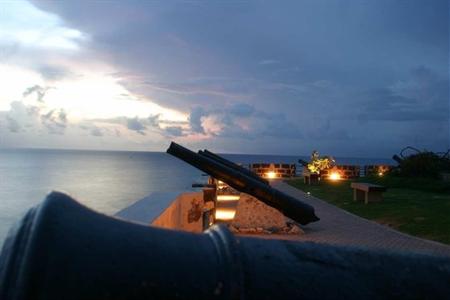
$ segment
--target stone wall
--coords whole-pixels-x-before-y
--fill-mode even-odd
[[[249,165],[250,170],[252,171],[261,177],[266,178],[267,178],[267,173],[269,172],[273,172],[275,176],[274,178],[286,178],[295,177],[296,175],[296,165],[294,164],[272,163],[253,163]]]
[[[181,194],[151,223],[151,225],[164,228],[180,230],[192,232],[202,232],[203,228],[203,224],[202,213],[204,204],[203,199],[203,192],[187,192]]]

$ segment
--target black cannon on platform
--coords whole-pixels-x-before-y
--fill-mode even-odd
[[[39,207],[31,209],[19,224],[13,228],[5,241],[0,259],[0,300],[79,300],[94,299],[98,300],[177,299],[347,299],[447,299],[450,294],[450,262],[449,258],[331,246],[312,243],[237,237],[221,226],[214,226],[202,234],[196,234],[157,228],[124,221],[94,212],[62,193],[51,193]]]
[[[229,166],[230,162],[226,165],[217,159],[214,159],[204,154],[198,154],[177,144],[172,142],[166,152],[175,156],[215,178],[224,182],[236,190],[252,195],[262,201],[266,204],[277,209],[286,216],[303,225],[320,220],[315,214],[313,207],[275,189],[261,180],[258,180],[248,174],[243,172],[238,168],[233,168]]]

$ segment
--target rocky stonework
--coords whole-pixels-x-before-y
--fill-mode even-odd
[[[236,209],[235,217],[229,226],[230,230],[236,233],[253,234],[251,233],[260,234],[270,234],[274,233],[281,234],[304,234],[303,230],[293,221],[285,216],[277,210],[269,206],[255,198],[247,194],[242,193]]]

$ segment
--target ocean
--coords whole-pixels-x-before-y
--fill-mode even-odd
[[[88,207],[106,214],[113,214],[151,193],[157,191],[175,191],[192,190],[191,186],[192,182],[202,182],[206,180],[201,171],[194,168],[180,160],[165,153],[155,152],[124,152],[100,151],[22,149],[0,150],[0,246],[12,224],[18,220],[29,208],[39,203],[50,191],[54,190],[66,192]],[[309,160],[303,156],[255,155],[227,154],[223,156],[237,163],[266,162],[296,163],[299,158]],[[393,163],[388,159],[336,158],[338,164],[358,164]]]

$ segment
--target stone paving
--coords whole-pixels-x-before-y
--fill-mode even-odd
[[[297,240],[340,245],[365,247],[386,249],[396,251],[410,251],[436,255],[441,255],[450,256],[450,246],[401,233],[390,228],[362,218],[347,212],[322,200],[308,195],[302,191],[295,188],[281,181],[277,181],[271,185],[283,192],[311,205],[315,208],[316,214],[321,220],[301,227],[306,233],[295,238]]]

